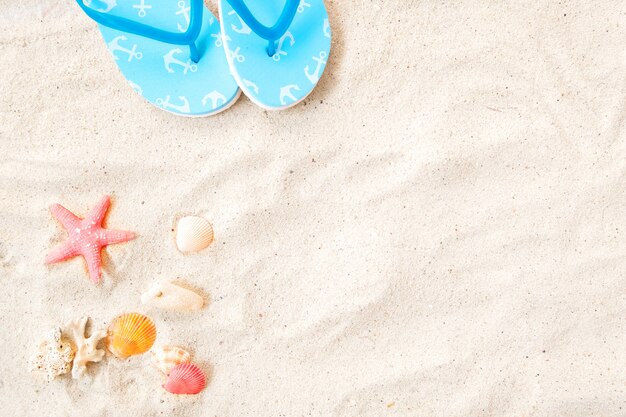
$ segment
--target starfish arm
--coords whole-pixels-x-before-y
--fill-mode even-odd
[[[63,226],[66,230],[73,229],[79,227],[81,220],[68,210],[59,204],[55,204],[49,208],[52,214]]]
[[[103,220],[110,205],[110,197],[106,194],[89,213],[86,218],[90,222],[95,224],[101,226]]]
[[[48,264],[56,263],[73,257],[81,253],[73,244],[70,244],[69,242],[65,242],[54,248],[46,257],[45,262]]]
[[[131,240],[135,238],[135,233],[128,231],[101,229],[100,234],[99,242],[102,246],[107,245],[125,242]]]
[[[98,284],[100,280],[101,274],[101,267],[102,263],[101,258],[101,248],[97,245],[92,245],[84,249],[81,253],[85,260],[86,261],[89,274],[91,280],[94,284]]]

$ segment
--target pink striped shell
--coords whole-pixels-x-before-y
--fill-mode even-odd
[[[206,376],[204,372],[194,364],[190,363],[183,363],[174,367],[171,371],[166,382],[163,386],[164,389],[169,392],[175,394],[197,394],[206,387]]]

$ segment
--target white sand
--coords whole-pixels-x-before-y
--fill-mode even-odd
[[[0,0],[0,261],[2,344],[0,391],[2,416],[475,416],[626,416],[626,51],[626,3],[622,1],[373,1],[345,0],[327,2],[335,35],[330,63],[318,87],[306,102],[288,111],[267,114],[243,97],[229,111],[213,118],[189,120],[169,115],[141,101],[118,72],[93,23],[69,0]],[[143,356],[123,362],[112,358],[90,367],[88,377],[76,382],[68,378],[41,385],[25,367],[37,339],[51,326],[87,313],[99,327],[126,311],[148,312],[158,324],[158,342],[190,347],[197,362],[213,372],[209,387],[199,396],[182,398],[163,393],[160,376]],[[103,286],[95,287],[87,280],[80,258],[48,268],[42,263],[47,252],[65,237],[46,209],[56,201],[82,215],[106,192],[115,198],[107,224],[140,233],[138,240],[108,248]],[[138,299],[154,280],[177,277],[203,293],[211,303],[199,314],[179,315],[145,310]],[[217,242],[202,254],[184,257],[175,250],[171,229],[177,216],[198,213],[215,223]]]

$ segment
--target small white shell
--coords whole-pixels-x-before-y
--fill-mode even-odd
[[[214,238],[213,227],[207,220],[197,216],[188,216],[180,219],[178,222],[176,233],[176,244],[178,249],[182,252],[196,252],[204,249],[212,243]]]
[[[194,292],[169,282],[155,284],[152,288],[141,296],[142,303],[149,306],[167,310],[182,311],[189,311],[201,309],[204,303],[203,298]]]
[[[45,375],[46,381],[50,382],[56,377],[67,373],[70,371],[73,358],[74,358],[74,352],[70,343],[62,339],[61,329],[57,327],[49,332],[44,339],[39,345],[37,350],[29,360],[29,371],[42,371]]]
[[[155,349],[151,352],[152,362],[158,369],[166,375],[168,375],[173,368],[182,363],[189,363],[191,359],[190,353],[183,349],[175,346],[163,346]]]

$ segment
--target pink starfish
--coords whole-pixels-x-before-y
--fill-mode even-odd
[[[101,256],[101,249],[108,245],[132,240],[135,236],[134,232],[103,229],[102,223],[110,204],[110,196],[104,196],[93,210],[83,219],[79,218],[59,204],[55,204],[50,207],[51,213],[62,225],[69,235],[68,239],[62,244],[57,247],[46,257],[45,261],[48,265],[69,259],[78,255],[82,255],[86,261],[90,278],[96,285],[100,281],[102,261]]]

